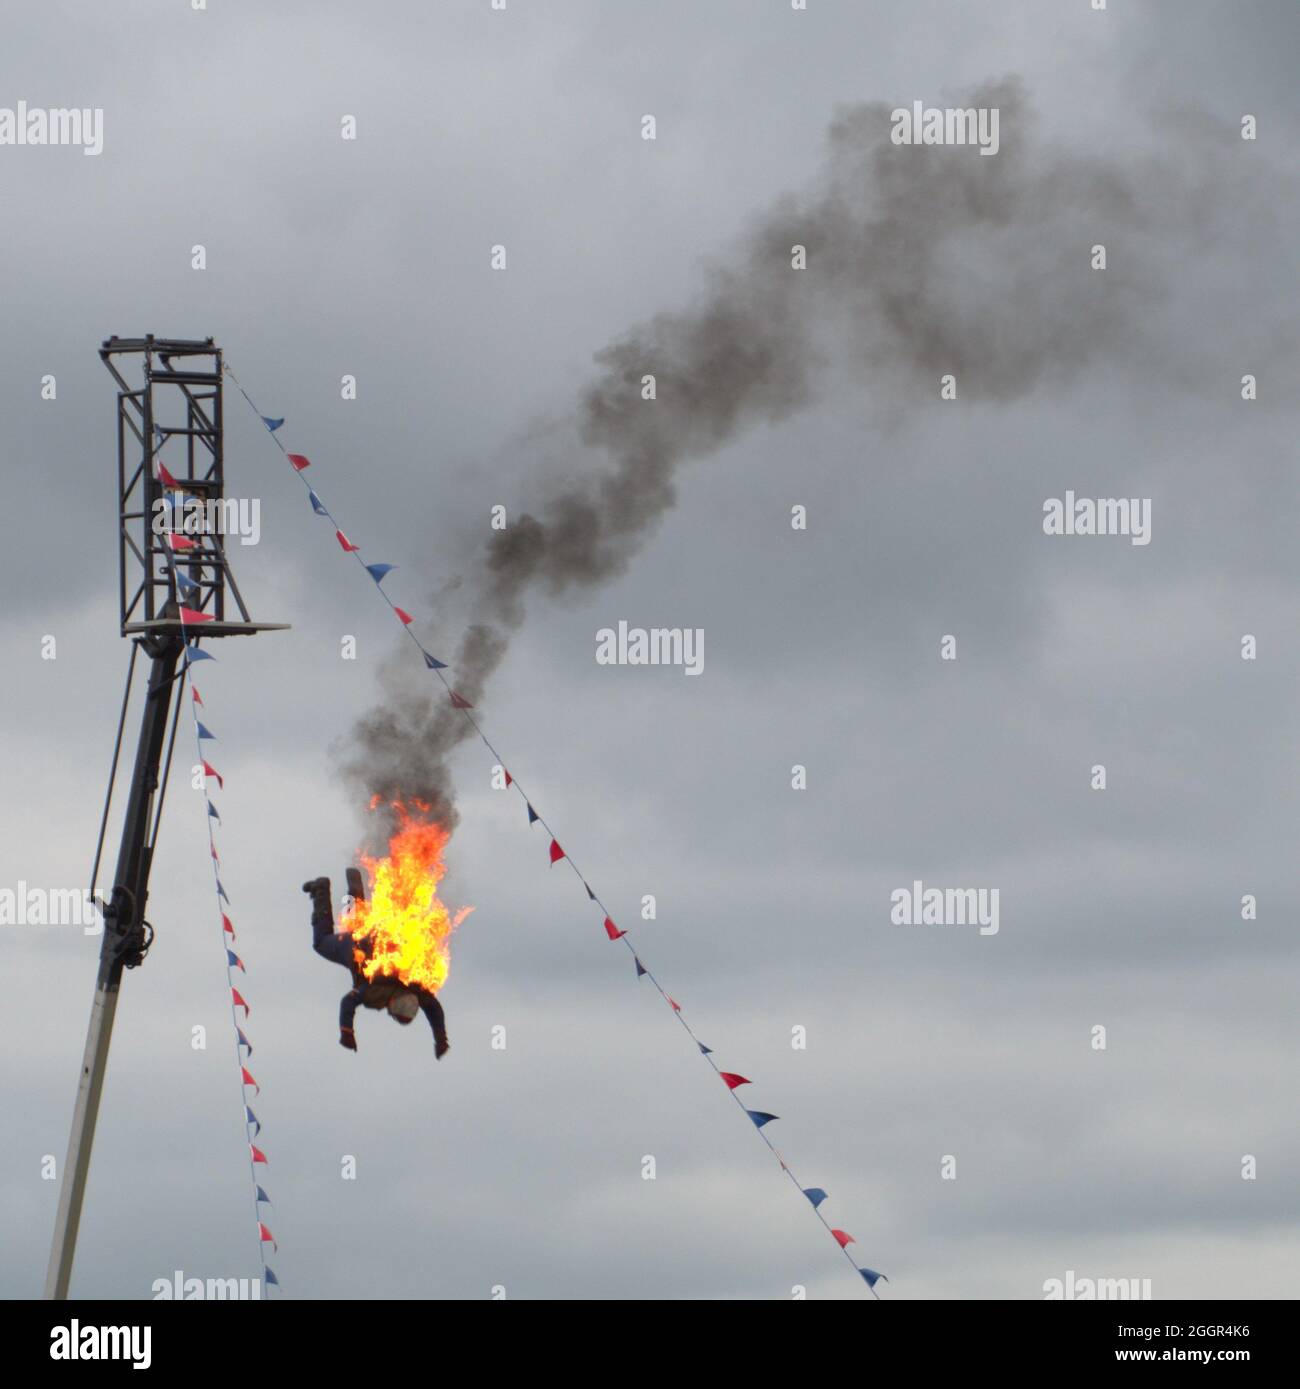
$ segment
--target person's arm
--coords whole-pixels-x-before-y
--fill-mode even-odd
[[[351,1051],[357,1051],[354,1028],[355,1012],[363,997],[363,989],[355,988],[344,995],[340,1004],[339,1020],[340,1024],[340,1044]]]
[[[435,1040],[435,1054],[440,1059],[450,1047],[445,1024],[445,1015],[441,1005],[435,995],[422,991],[420,1002],[420,1006],[430,1024]]]

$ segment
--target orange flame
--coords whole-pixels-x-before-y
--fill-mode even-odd
[[[436,893],[445,871],[442,855],[451,833],[429,817],[430,806],[412,800],[410,810],[404,802],[392,803],[399,827],[389,840],[387,857],[358,856],[371,881],[370,899],[355,902],[340,924],[357,942],[370,941],[370,951],[356,950],[357,964],[368,980],[387,975],[436,993],[445,982],[449,972],[451,935],[473,908],[465,907],[451,915]],[[370,806],[373,811],[381,798],[375,797]]]

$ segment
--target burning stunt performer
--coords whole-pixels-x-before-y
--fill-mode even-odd
[[[435,1055],[440,1060],[449,1049],[443,1009],[436,996],[424,988],[385,974],[368,981],[357,958],[358,950],[364,956],[369,954],[370,941],[357,942],[348,932],[335,933],[329,878],[321,877],[303,884],[303,891],[311,898],[313,947],[317,954],[350,970],[353,986],[340,1002],[340,1045],[355,1052],[357,1047],[354,1029],[354,1019],[358,1005],[377,1010],[387,1010],[390,1016],[403,1025],[409,1024],[420,1010],[424,1012],[435,1038]],[[347,869],[349,892],[355,898],[364,898],[364,886],[358,869]]]

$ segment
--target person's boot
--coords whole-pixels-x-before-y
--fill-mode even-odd
[[[445,1031],[435,1038],[435,1058],[440,1061],[449,1049],[450,1044]]]
[[[303,884],[302,890],[310,897],[313,909],[312,924],[317,929],[324,927],[332,931],[334,925],[331,900],[330,881],[328,877],[319,877]]]
[[[340,1045],[349,1050],[354,1052],[358,1051],[354,1029],[350,1027],[342,1027],[340,1030]]]

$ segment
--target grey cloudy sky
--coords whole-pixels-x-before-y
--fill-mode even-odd
[[[750,1105],[782,1115],[768,1132],[896,1298],[1037,1297],[1052,1276],[1150,1277],[1156,1297],[1296,1293],[1295,1106],[1297,621],[1295,544],[1296,7],[1187,0],[867,4],[743,0],[436,4],[43,3],[5,14],[0,104],[102,106],[105,152],[0,147],[0,447],[4,500],[1,884],[79,885],[89,865],[128,650],[117,634],[113,392],[94,350],[109,335],[214,336],[369,557],[402,565],[388,584],[432,646],[457,640],[460,595],[433,602],[487,539],[488,507],[529,508],[602,460],[559,447],[598,350],[657,313],[690,310],[758,216],[817,185],[836,112],[865,102],[938,104],[1008,75],[1021,80],[1034,138],[1104,169],[1141,170],[1151,199],[1118,227],[1048,181],[1010,223],[1007,244],[1048,268],[1102,240],[1131,299],[1084,361],[1069,366],[1073,320],[1009,313],[1005,289],[1033,278],[976,236],[950,246],[951,320],[993,360],[1020,331],[1068,363],[1022,389],[938,401],[938,372],[829,352],[810,408],[745,431],[678,474],[678,498],[620,578],[560,603],[537,597],[482,705],[485,726],[611,909],[627,922],[654,892],[659,919],[636,926],[636,943],[725,1067],[751,1076]],[[262,542],[232,555],[253,614],[293,630],[221,646],[202,686],[226,784],[220,844],[244,958],[280,1278],[287,1296],[622,1297],[862,1298],[862,1287],[583,896],[489,779],[491,759],[474,743],[454,754],[460,813],[443,896],[477,907],[457,936],[445,999],[454,1050],[435,1066],[427,1039],[363,1014],[356,1057],[334,1040],[343,973],[312,955],[301,880],[344,870],[363,827],[338,763],[396,645],[393,627],[235,397],[226,439],[230,490],[262,500]],[[159,1276],[252,1274],[254,1231],[201,804],[178,778],[152,879],[153,954],[124,983],[73,1291],[142,1298]],[[64,1150],[98,947],[75,930],[3,927],[8,1037],[0,1147],[0,1295],[39,1294],[58,1192],[40,1161]],[[1045,538],[1041,502],[1065,491],[1152,498],[1153,542]],[[915,880],[1001,889],[1000,933],[889,924],[890,891]],[[704,628],[706,672],[597,666],[594,633],[618,622]],[[1082,291],[1047,278],[1040,303],[1057,312]],[[1223,141],[1246,111],[1259,117],[1258,142]]]

